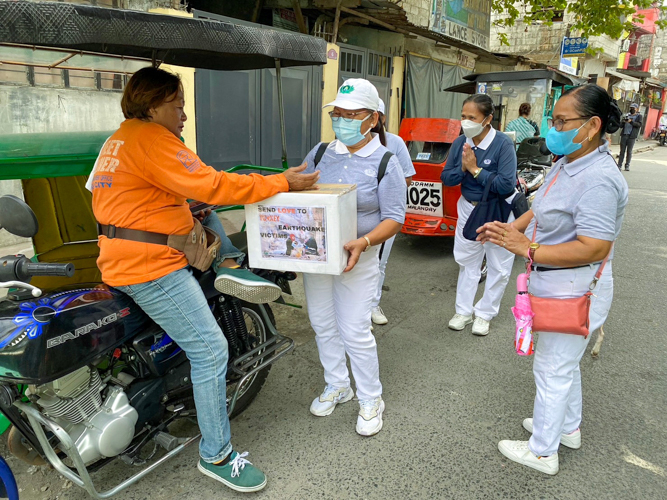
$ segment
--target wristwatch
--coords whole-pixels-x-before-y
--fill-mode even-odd
[[[479,167],[478,166],[478,170],[473,174],[473,178],[476,179],[479,175],[483,169]]]
[[[529,246],[529,258],[532,260],[534,260],[534,256],[535,252],[540,246],[540,244],[535,242],[531,242]]]
[[[366,236],[362,237],[366,240],[367,244],[366,248],[362,251],[364,252],[368,251],[372,246],[370,239]]]

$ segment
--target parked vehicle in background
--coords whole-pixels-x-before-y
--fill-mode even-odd
[[[402,121],[399,134],[406,143],[416,172],[407,191],[407,202],[406,219],[401,232],[408,234],[426,236],[454,236],[458,216],[456,206],[461,193],[459,186],[449,187],[443,185],[440,176],[445,166],[452,143],[460,134],[461,126],[458,120],[434,118],[407,118]]]
[[[660,146],[664,146],[666,142],[667,138],[667,126],[660,126],[657,135],[657,139]]]
[[[519,182],[530,204],[533,200],[537,191],[543,184],[547,174],[552,165],[552,156],[546,145],[545,139],[540,137],[531,137],[523,140],[519,145],[517,152],[517,166]]]

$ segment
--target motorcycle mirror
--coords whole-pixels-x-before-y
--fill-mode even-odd
[[[13,234],[21,237],[32,238],[38,231],[39,227],[37,219],[32,209],[24,201],[17,197],[12,195],[4,195],[0,197],[0,229],[4,229]]]

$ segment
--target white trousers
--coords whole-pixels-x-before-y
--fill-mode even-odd
[[[454,250],[454,257],[460,268],[457,285],[456,304],[456,313],[469,317],[474,312],[477,317],[490,321],[498,314],[501,301],[511,273],[514,260],[514,254],[492,243],[481,244],[480,242],[467,240],[463,235],[463,229],[474,207],[470,202],[460,197],[457,205],[458,217],[455,235]],[[484,293],[481,299],[473,306],[474,301],[481,275],[481,268],[485,255],[487,264],[487,274]],[[510,214],[509,222],[514,221],[514,216]]]
[[[585,338],[581,336],[558,333],[538,332],[533,367],[536,389],[533,414],[533,434],[529,442],[529,449],[538,456],[550,456],[558,451],[561,433],[569,434],[579,428],[582,418],[582,395],[581,376],[579,363],[584,353],[592,335]],[[545,297],[565,298],[582,296],[586,292],[598,266],[570,270],[539,272],[531,273],[529,291],[535,295]],[[608,262],[593,294],[590,312],[590,332],[592,333],[603,325],[606,320],[613,296],[612,264]]]
[[[372,305],[373,308],[378,307],[381,299],[382,293],[382,289],[385,278],[385,274],[387,263],[396,235],[385,241],[382,247],[382,253],[379,258],[379,277],[377,289]]]
[[[369,251],[361,254],[360,260],[352,271],[340,275],[304,274],[304,284],[307,301],[307,308],[312,327],[315,331],[320,360],[324,369],[324,377],[327,384],[338,388],[351,386],[346,361],[346,352],[349,357],[359,399],[372,399],[382,395],[382,387],[379,377],[379,366],[376,341],[371,331],[371,306],[377,287],[379,273],[378,268],[378,248],[374,248]]]

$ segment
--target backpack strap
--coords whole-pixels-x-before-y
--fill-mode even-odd
[[[377,178],[378,184],[384,176],[389,161],[394,154],[388,150],[383,156],[380,163],[378,171]],[[326,150],[330,143],[321,143],[316,152],[314,160],[314,167],[317,167],[323,156]]]
[[[316,152],[316,154],[314,160],[314,167],[317,167],[318,164],[321,160],[326,150],[329,145],[329,143],[321,143]]]
[[[384,176],[389,161],[394,154],[392,152],[388,151],[383,155],[383,156],[380,163],[378,171],[377,177],[378,185]]]

